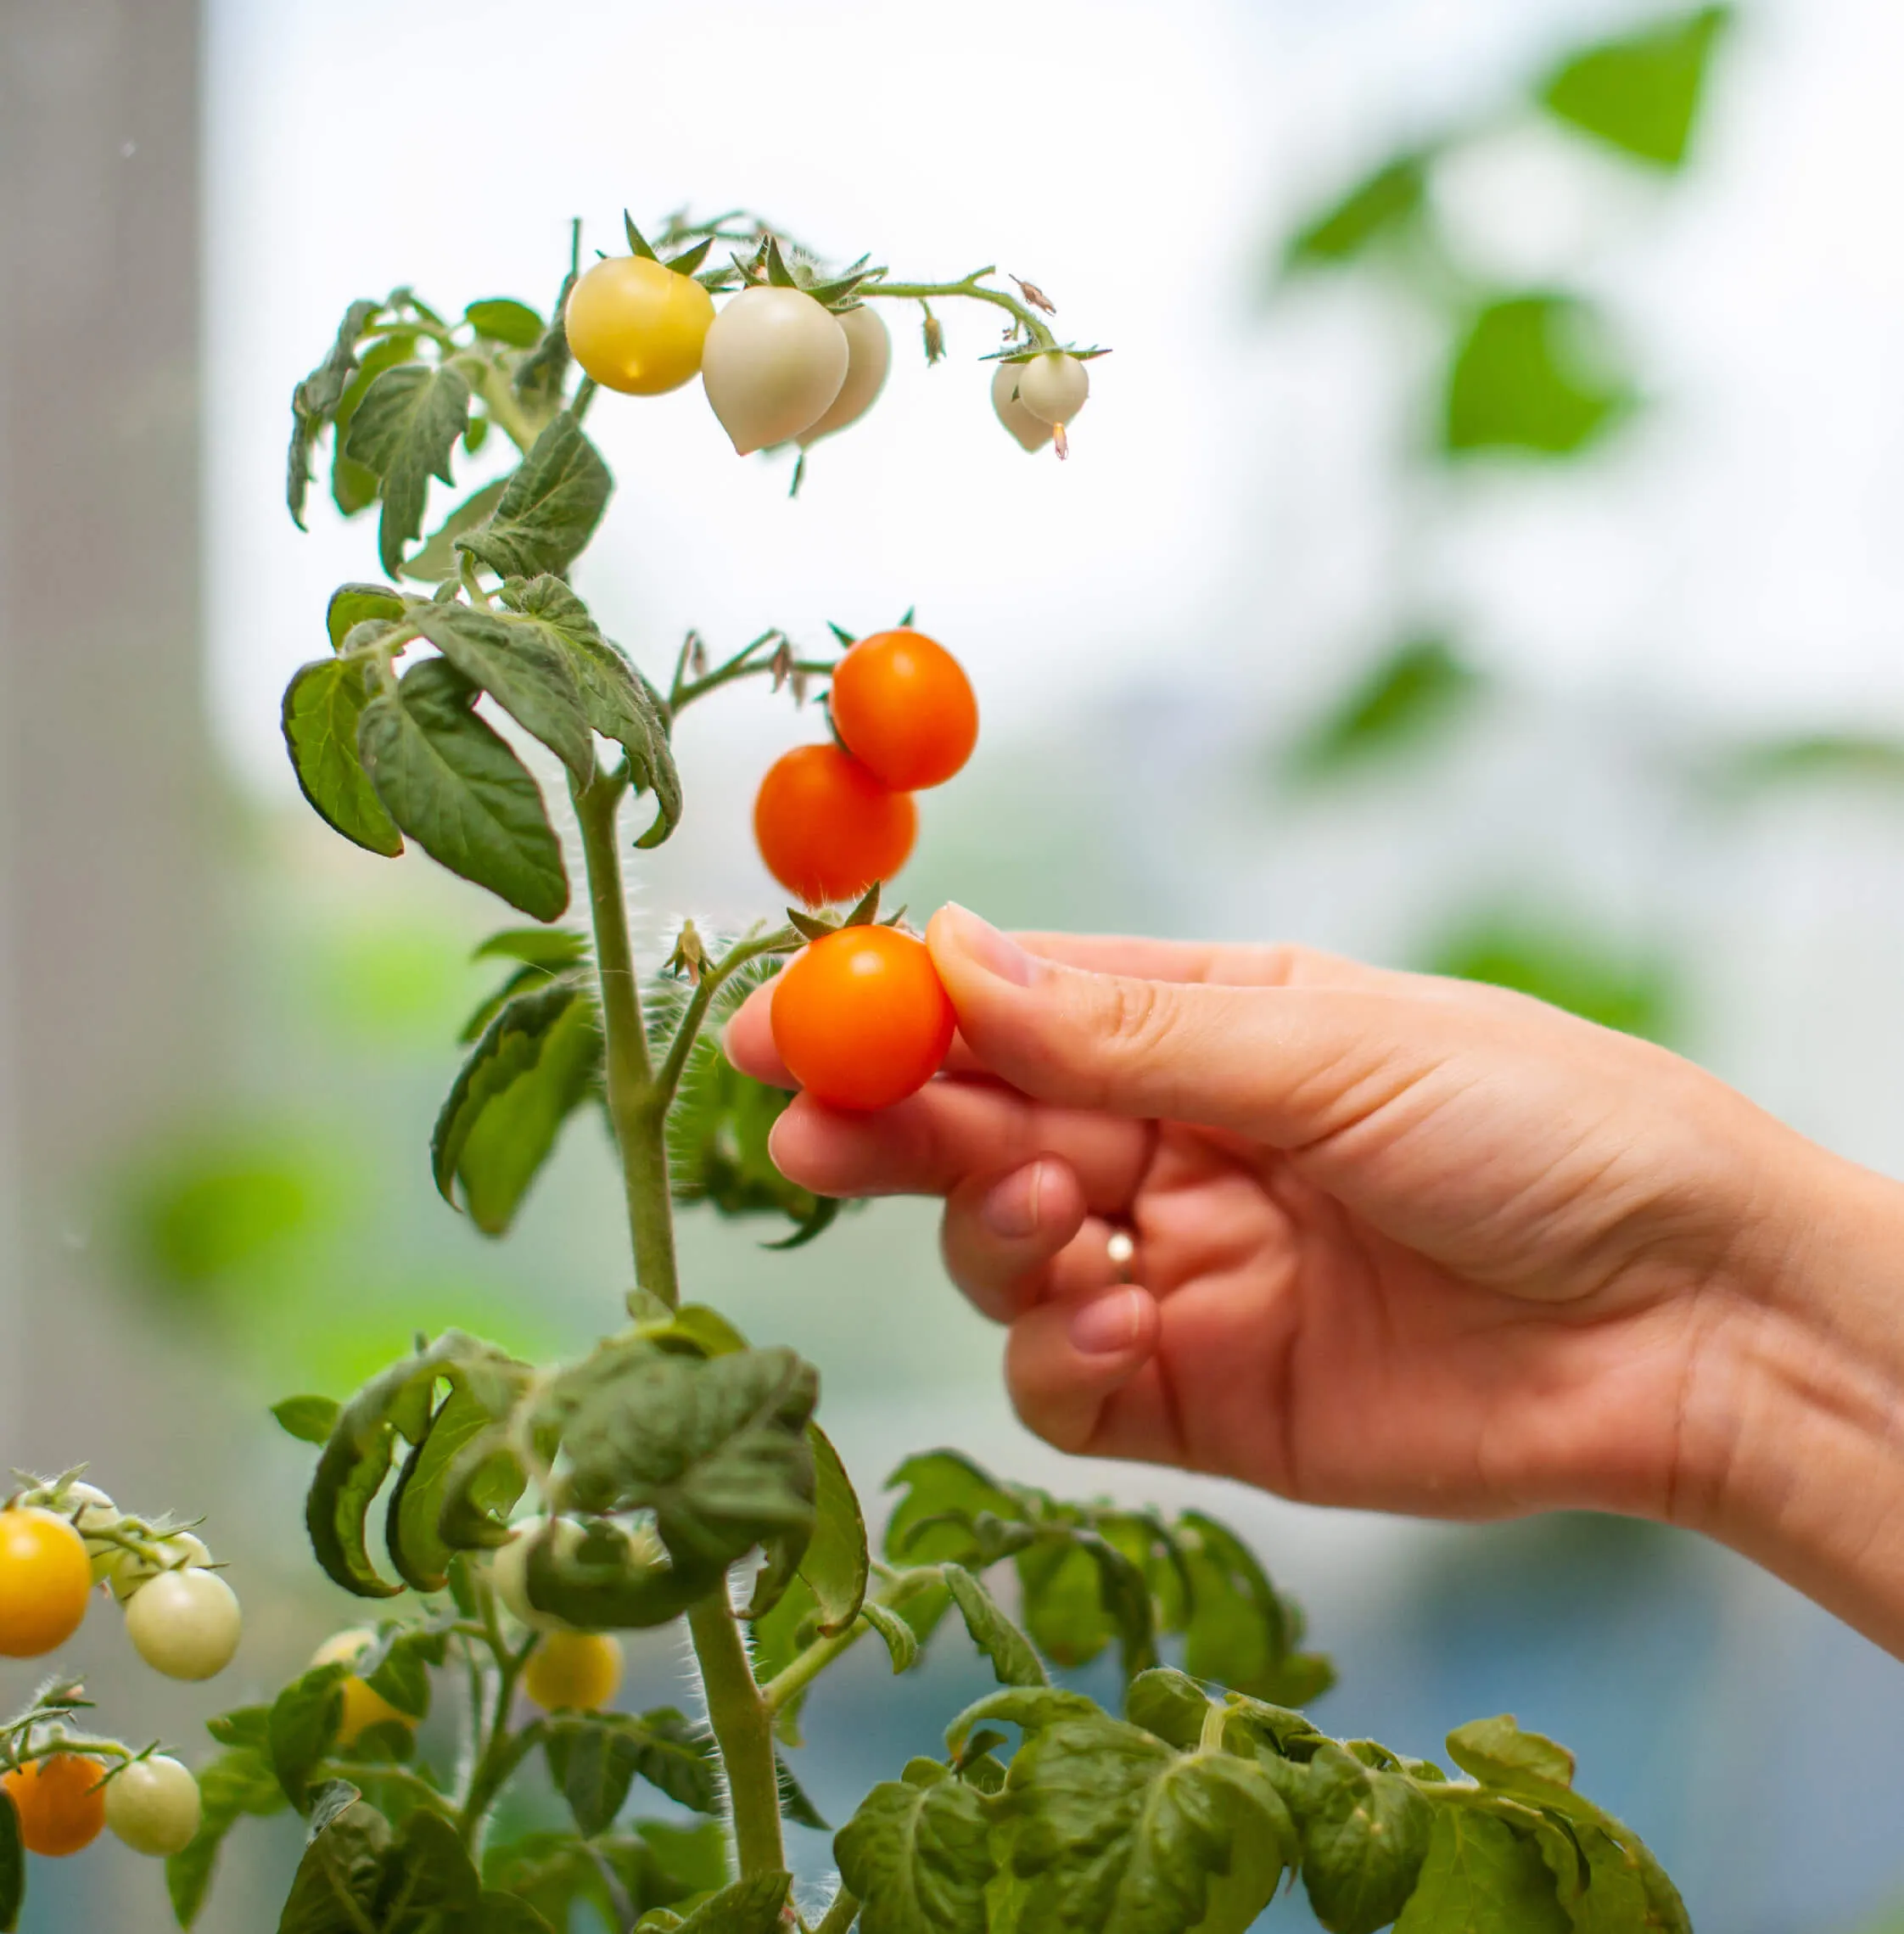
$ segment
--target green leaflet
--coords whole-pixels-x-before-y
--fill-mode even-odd
[[[876,1785],[834,1840],[834,1855],[845,1885],[862,1899],[861,1934],[987,1934],[985,1891],[998,1866],[989,1846],[990,1824],[985,1802],[977,1791],[941,1771],[939,1780],[925,1788],[904,1780]]]
[[[590,1839],[604,1831],[619,1813],[636,1777],[641,1777],[678,1802],[703,1814],[718,1814],[721,1803],[720,1770],[711,1736],[672,1708],[659,1708],[638,1718],[614,1713],[561,1714],[546,1722],[545,1754],[553,1781],[568,1805],[579,1831]]]
[[[822,1633],[830,1635],[846,1630],[860,1613],[865,1600],[870,1570],[870,1556],[863,1515],[851,1480],[836,1449],[816,1423],[809,1423],[807,1434],[815,1474],[815,1518],[812,1533],[798,1569],[815,1595]]]
[[[590,991],[578,979],[564,977],[509,999],[489,1022],[458,1075],[440,1113],[432,1139],[432,1166],[439,1191],[455,1206],[459,1181],[464,1205],[478,1227],[493,1236],[505,1233],[567,1120],[596,1087],[603,1054],[599,1016]]]
[[[489,610],[459,603],[429,603],[412,608],[409,622],[472,684],[487,692],[531,735],[558,755],[580,784],[587,784],[594,775],[594,756],[589,724],[569,657],[540,631]]]
[[[1020,1926],[1048,1934],[1242,1934],[1274,1896],[1280,1875],[1297,1857],[1296,1833],[1283,1803],[1259,1765],[1224,1752],[1179,1754],[1143,1729],[1100,1714],[1065,1720],[1032,1733],[1011,1762],[1005,1792],[1011,1871],[1024,1885]]]
[[[660,844],[678,824],[682,809],[682,790],[669,742],[669,726],[663,701],[614,645],[602,636],[585,605],[560,578],[546,574],[527,580],[511,578],[501,588],[501,599],[549,652],[564,658],[575,681],[586,723],[595,732],[621,745],[627,756],[630,779],[637,792],[654,793],[658,817],[636,844],[646,849]]]
[[[811,1533],[816,1478],[806,1427],[817,1399],[817,1374],[788,1349],[742,1350],[708,1359],[650,1349],[606,1375],[585,1375],[553,1392],[552,1413],[561,1415],[568,1500],[587,1513],[652,1509],[658,1533],[677,1565],[725,1567],[753,1546],[781,1536]]]
[[[465,306],[465,318],[480,335],[514,348],[530,349],[540,339],[546,326],[535,309],[515,299],[494,298],[476,300]]]
[[[1340,701],[1304,733],[1288,755],[1289,771],[1298,782],[1309,784],[1380,766],[1396,754],[1440,739],[1470,716],[1487,690],[1487,681],[1440,636],[1408,637],[1369,669]]]
[[[1193,1678],[1214,1679],[1240,1693],[1278,1703],[1286,1702],[1283,1668],[1291,1654],[1292,1637],[1283,1602],[1252,1553],[1227,1527],[1199,1513],[1185,1512],[1179,1523],[1179,1540],[1188,1576],[1189,1606],[1185,1628],[1184,1668]]]
[[[359,732],[359,750],[378,797],[395,822],[441,864],[539,920],[554,920],[568,905],[568,884],[558,841],[549,825],[537,784],[504,742],[470,709],[475,690],[444,660],[427,660],[404,674],[399,697],[378,695],[366,706]]]
[[[327,608],[327,631],[333,652],[342,649],[345,638],[361,624],[373,622],[393,625],[401,624],[406,608],[402,595],[387,586],[352,582],[339,586],[332,595]]]
[[[378,481],[376,472],[346,455],[349,426],[359,403],[374,379],[385,370],[415,358],[417,338],[412,334],[400,331],[380,337],[363,353],[336,409],[333,421],[332,497],[341,514],[353,517],[376,501]]]
[[[391,1837],[388,1821],[348,1784],[339,1780],[320,1790],[314,1800],[311,1830],[278,1924],[278,1934],[341,1934],[361,1925],[379,1927],[378,1898]]]
[[[1631,382],[1616,368],[1599,339],[1599,317],[1588,304],[1568,295],[1537,291],[1490,303],[1476,314],[1454,351],[1448,378],[1443,425],[1443,448],[1453,456],[1501,451],[1549,457],[1572,456],[1602,438],[1631,412],[1638,400]]]
[[[203,1906],[224,1838],[238,1819],[247,1814],[266,1818],[283,1809],[287,1802],[268,1760],[258,1747],[249,1746],[229,1751],[195,1771],[201,1798],[201,1824],[195,1837],[182,1852],[168,1858],[165,1864],[168,1893],[180,1926],[191,1927]]]
[[[861,1606],[860,1617],[886,1645],[895,1675],[910,1669],[920,1656],[920,1641],[911,1625],[902,1616],[876,1601],[869,1601]]]
[[[1418,219],[1425,204],[1427,156],[1405,153],[1382,165],[1330,206],[1309,218],[1288,241],[1283,258],[1285,270],[1348,262],[1366,251],[1373,244]]]
[[[391,1494],[386,1514],[385,1537],[394,1566],[411,1589],[430,1594],[445,1589],[453,1549],[440,1528],[451,1474],[463,1450],[508,1414],[501,1397],[515,1395],[521,1387],[511,1380],[496,1393],[479,1392],[458,1371],[449,1371],[450,1391],[434,1413],[427,1432],[413,1446]],[[486,1513],[505,1516],[521,1494],[524,1477],[512,1458],[503,1455],[484,1464],[472,1502]],[[391,1691],[384,1694],[403,1710],[420,1713]]]
[[[287,1433],[300,1440],[316,1445],[325,1443],[334,1427],[340,1407],[334,1399],[320,1396],[298,1396],[282,1400],[272,1407],[272,1415]]]
[[[488,522],[456,537],[454,546],[502,578],[534,578],[543,574],[563,574],[588,542],[602,517],[613,485],[608,468],[573,414],[564,410],[546,426],[511,480]]]
[[[1428,1847],[1433,1821],[1431,1805],[1414,1784],[1403,1775],[1369,1769],[1349,1752],[1331,1744],[1320,1747],[1308,1768],[1300,1814],[1303,1881],[1317,1919],[1333,1934],[1373,1934],[1395,1920],[1414,1892]]]
[[[335,1743],[342,1712],[341,1685],[350,1671],[342,1663],[314,1668],[285,1686],[272,1703],[267,1720],[267,1741],[272,1766],[286,1799],[302,1812],[308,1803],[307,1786],[311,1774]]]
[[[1543,1862],[1535,1838],[1520,1835],[1500,1819],[1470,1808],[1443,1806],[1436,1809],[1431,1838],[1418,1884],[1396,1925],[1395,1934],[1569,1934],[1569,1918],[1556,1898],[1554,1877]]]
[[[404,547],[420,535],[429,479],[434,475],[446,485],[453,481],[449,462],[455,446],[467,427],[470,392],[466,378],[453,367],[407,363],[385,371],[374,380],[357,406],[346,438],[345,455],[378,474],[383,505],[378,536],[379,557],[384,571],[395,576],[402,568]]]
[[[512,476],[501,477],[480,487],[452,509],[417,552],[404,563],[402,575],[416,582],[436,586],[456,576],[459,563],[454,540],[483,524],[492,514],[509,486]]]
[[[485,1889],[479,1897],[476,1934],[556,1934],[552,1924],[528,1901],[517,1895]]]
[[[980,1550],[971,1525],[981,1513],[1016,1519],[1023,1514],[1022,1500],[957,1451],[941,1450],[916,1455],[905,1460],[887,1480],[887,1489],[906,1488],[888,1522],[884,1555],[894,1564],[921,1564],[947,1560],[970,1564],[980,1556]]]
[[[361,661],[335,659],[305,664],[286,687],[282,707],[282,727],[300,788],[315,810],[337,832],[367,850],[392,858],[404,851],[401,832],[379,801],[358,752],[358,732],[370,696]]]
[[[357,1661],[355,1669],[377,1693],[400,1712],[419,1721],[429,1715],[432,1693],[429,1669],[443,1666],[447,1655],[447,1637],[442,1631],[414,1625],[384,1628],[376,1644]]]
[[[1007,1617],[976,1577],[959,1565],[948,1563],[944,1568],[944,1578],[973,1642],[991,1662],[1000,1685],[1035,1687],[1048,1685],[1048,1675],[1028,1638]]]
[[[294,389],[292,399],[294,422],[287,461],[287,500],[291,516],[300,530],[304,528],[303,508],[310,479],[310,450],[316,435],[333,417],[357,367],[356,343],[384,306],[375,301],[361,299],[350,305],[323,360]]]
[[[1663,169],[1677,170],[1686,160],[1712,54],[1735,14],[1730,6],[1710,6],[1649,25],[1637,34],[1588,49],[1568,59],[1548,80],[1539,93],[1542,102],[1557,118],[1633,157]]]
[[[1468,1723],[1448,1735],[1448,1752],[1462,1770],[1485,1785],[1538,1799],[1552,1797],[1554,1788],[1571,1789],[1575,1771],[1574,1756],[1564,1747],[1540,1735],[1521,1730],[1510,1715]]]

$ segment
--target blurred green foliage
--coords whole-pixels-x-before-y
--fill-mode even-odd
[[[1825,732],[1766,739],[1731,750],[1714,763],[1716,782],[1724,789],[1761,789],[1795,782],[1842,781],[1894,786],[1904,782],[1904,741],[1888,736],[1845,732]]]
[[[1448,374],[1442,433],[1445,449],[1453,455],[1508,450],[1558,458],[1579,455],[1615,428],[1636,404],[1634,385],[1616,370],[1597,311],[1577,297],[1537,292],[1491,302],[1478,311],[1454,349]]]
[[[1433,741],[1471,713],[1486,688],[1486,681],[1442,636],[1428,636],[1407,639],[1375,664],[1336,707],[1319,718],[1291,750],[1287,760],[1291,778],[1312,783],[1393,758],[1406,748]]]
[[[1541,90],[1541,103],[1560,120],[1639,160],[1671,171],[1685,164],[1712,53],[1733,17],[1728,7],[1711,6],[1624,37],[1582,50],[1561,63]]]
[[[1641,950],[1621,950],[1569,917],[1515,909],[1482,914],[1451,932],[1418,963],[1424,971],[1496,985],[1532,995],[1604,1026],[1665,1043],[1672,1037],[1677,1009],[1674,971],[1665,956]]]
[[[1285,270],[1345,262],[1354,258],[1379,239],[1412,222],[1424,210],[1427,188],[1427,157],[1413,154],[1396,156],[1354,188],[1339,202],[1315,215],[1288,240],[1282,256]]]
[[[170,1292],[192,1298],[204,1297],[235,1272],[270,1264],[290,1238],[306,1233],[321,1219],[325,1184],[312,1155],[290,1137],[269,1131],[242,1135],[223,1130],[167,1152],[162,1162],[133,1181],[127,1191],[131,1243],[143,1274]]]

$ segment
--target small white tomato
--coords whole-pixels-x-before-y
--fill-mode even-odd
[[[710,404],[740,455],[798,438],[818,421],[839,396],[852,356],[842,323],[819,302],[800,289],[758,285],[738,293],[717,313],[703,343],[701,377]]]
[[[507,1609],[521,1623],[534,1631],[550,1632],[572,1629],[565,1620],[533,1606],[528,1595],[528,1568],[530,1549],[547,1525],[548,1519],[538,1516],[523,1520],[512,1528],[511,1541],[489,1554],[488,1568],[491,1586]],[[583,1540],[582,1528],[569,1519],[558,1519],[554,1539],[558,1556],[570,1555]]]
[[[216,1572],[195,1567],[160,1572],[141,1586],[125,1607],[127,1634],[144,1662],[166,1676],[191,1682],[214,1677],[230,1662],[242,1634],[242,1615],[237,1595]]]
[[[837,317],[848,344],[849,359],[847,373],[837,395],[822,416],[796,439],[803,450],[864,417],[880,394],[888,374],[891,359],[891,339],[884,321],[870,304],[862,304]]]
[[[202,1540],[191,1532],[180,1531],[155,1542],[154,1558],[120,1548],[108,1574],[113,1595],[123,1603],[134,1596],[149,1580],[165,1572],[210,1566],[212,1555]]]
[[[109,1829],[132,1850],[148,1857],[165,1858],[181,1853],[198,1834],[202,1815],[201,1795],[193,1774],[177,1760],[164,1756],[155,1756],[132,1763],[109,1781],[104,1789],[105,1822]]]
[[[995,366],[991,388],[993,406],[1000,423],[1027,451],[1037,451],[1052,440],[1054,427],[1030,413],[1016,396],[1020,365],[1002,362]]]
[[[88,1483],[76,1481],[65,1486],[62,1496],[64,1510],[84,1539],[95,1584],[105,1582],[114,1574],[122,1554],[118,1546],[94,1534],[99,1531],[116,1525],[123,1515],[107,1493]]]
[[[1084,363],[1064,352],[1044,353],[1017,366],[1019,403],[1034,418],[1059,429],[1073,421],[1088,398],[1090,384]]]

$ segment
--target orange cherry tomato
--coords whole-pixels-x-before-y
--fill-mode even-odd
[[[0,1657],[36,1657],[57,1649],[77,1629],[84,1617],[92,1579],[91,1561],[84,1540],[70,1522],[54,1512],[36,1507],[0,1510]]]
[[[846,928],[815,941],[786,968],[774,984],[770,1024],[776,1049],[802,1088],[831,1107],[870,1112],[891,1106],[921,1089],[942,1064],[955,1031],[955,1014],[923,941],[891,928],[864,925]]]
[[[943,784],[961,769],[973,751],[978,731],[977,707],[970,681],[956,659],[934,640],[915,630],[902,628],[871,635],[850,647],[834,671],[829,704],[834,726],[846,746],[880,781],[896,790],[910,791]]]
[[[784,888],[810,905],[855,899],[876,881],[891,878],[910,854],[916,833],[917,810],[910,797],[884,787],[864,765],[832,743],[798,747],[775,762],[762,781],[753,810],[758,847],[769,870]]]
[[[106,1822],[106,1793],[98,1784],[105,1769],[96,1758],[72,1754],[58,1754],[33,1760],[0,1778],[0,1786],[10,1797],[18,1813],[23,1842],[28,1851],[44,1856],[65,1857],[80,1852],[96,1838]]]

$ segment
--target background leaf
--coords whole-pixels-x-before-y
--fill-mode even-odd
[[[1308,218],[1286,244],[1284,256],[1285,269],[1338,264],[1354,260],[1374,244],[1416,220],[1424,208],[1426,186],[1425,156],[1406,153],[1392,159],[1349,190],[1339,201]]]
[[[1505,987],[1535,996],[1599,1024],[1655,1040],[1668,1040],[1674,1034],[1679,1005],[1675,979],[1667,960],[1657,953],[1618,948],[1576,922],[1522,912],[1483,913],[1436,945],[1420,962],[1425,971]]]
[[[1487,689],[1487,681],[1442,636],[1427,636],[1407,638],[1371,667],[1336,707],[1323,715],[1293,747],[1287,760],[1292,776],[1311,783],[1383,761],[1402,750],[1441,738],[1471,715]]]
[[[1598,312],[1576,297],[1533,292],[1492,302],[1474,316],[1453,353],[1447,385],[1442,435],[1444,451],[1454,456],[1504,451],[1548,457],[1574,456],[1601,439],[1632,411],[1638,399],[1629,378],[1615,368],[1601,339]]]
[[[585,547],[601,519],[613,485],[609,469],[572,412],[563,411],[545,428],[510,480],[488,522],[456,539],[456,547],[501,577],[533,578],[543,574],[563,574]]]
[[[385,573],[395,575],[401,569],[405,546],[420,535],[429,478],[451,483],[451,456],[468,423],[470,393],[466,379],[455,367],[409,363],[383,372],[370,386],[355,412],[345,442],[345,454],[378,474],[383,507],[378,535],[379,558]]]
[[[1684,165],[1716,45],[1734,16],[1730,6],[1710,6],[1648,25],[1639,32],[1576,53],[1559,67],[1539,91],[1542,102],[1557,118],[1634,158],[1671,171]]]
[[[989,1846],[990,1823],[984,1802],[972,1787],[949,1775],[924,1789],[908,1781],[888,1781],[875,1786],[834,1840],[834,1854],[844,1884],[862,1900],[860,1934],[987,1934],[985,1891],[998,1865]]]
[[[540,316],[530,306],[514,299],[492,298],[471,302],[464,311],[465,318],[479,334],[512,347],[526,349],[534,347],[540,339],[546,328]]]
[[[1428,1849],[1415,1891],[1396,1924],[1395,1934],[1568,1934],[1569,1918],[1556,1898],[1553,1876],[1543,1863],[1534,1838],[1519,1836],[1503,1821],[1477,1811],[1446,1806],[1436,1809]]]

